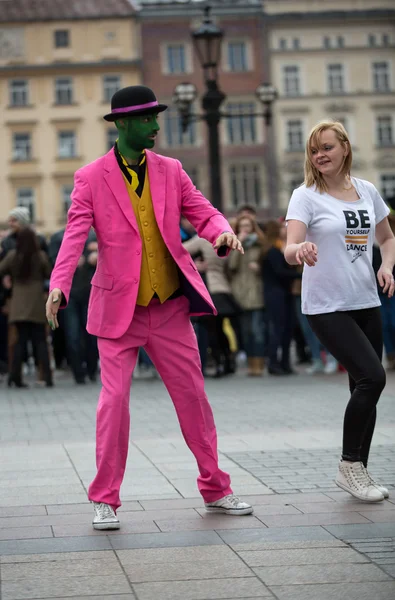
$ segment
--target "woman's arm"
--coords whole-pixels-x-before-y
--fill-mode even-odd
[[[393,270],[395,262],[395,239],[389,224],[388,218],[385,218],[376,225],[376,238],[379,244],[381,253],[381,265],[377,275],[380,286],[383,287],[383,293],[388,293],[388,297],[392,297],[394,293],[395,285],[393,274]]]
[[[310,266],[314,266],[317,261],[317,246],[310,242],[305,242],[307,229],[306,224],[301,221],[295,220],[289,220],[287,223],[287,243],[284,255],[287,262],[291,265],[300,265],[304,263]]]
[[[0,276],[6,275],[10,274],[11,263],[14,255],[15,253],[11,251],[7,253],[7,254],[0,262]]]

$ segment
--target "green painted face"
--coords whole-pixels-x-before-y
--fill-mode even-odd
[[[158,114],[148,114],[125,118],[116,122],[119,134],[119,147],[122,154],[127,155],[139,156],[144,149],[152,149],[155,144],[156,136],[160,129],[158,122]]]

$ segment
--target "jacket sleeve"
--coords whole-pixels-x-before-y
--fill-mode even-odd
[[[198,191],[189,177],[183,169],[180,162],[176,161],[180,176],[182,203],[181,211],[183,216],[189,220],[196,230],[199,236],[214,244],[219,236],[225,232],[233,232],[232,228],[226,219],[203,195],[200,191]],[[228,247],[223,247],[218,250],[218,256],[226,256],[230,251]]]
[[[10,274],[10,270],[12,261],[14,254],[15,253],[11,251],[7,253],[7,254],[0,262],[0,276],[2,276]]]
[[[279,279],[287,280],[300,279],[301,275],[297,270],[292,268],[288,266],[285,260],[283,253],[279,250],[275,248],[271,248],[268,252],[265,259],[269,262],[272,269]]]
[[[72,203],[68,213],[68,219],[66,228],[60,249],[50,281],[50,289],[59,288],[63,294],[61,307],[65,307],[67,304],[73,277],[77,266],[78,261],[83,251],[84,247],[90,228],[93,223],[93,206],[91,190],[89,184],[86,180],[81,172],[77,171],[75,175],[74,189],[71,195]]]

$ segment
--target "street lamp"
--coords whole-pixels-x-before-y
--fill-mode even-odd
[[[211,7],[207,5],[204,9],[204,19],[202,24],[195,30],[191,32],[194,47],[203,71],[206,89],[201,102],[203,114],[195,114],[191,112],[192,105],[197,97],[197,88],[191,83],[185,82],[177,85],[174,91],[173,102],[177,107],[180,115],[184,133],[192,121],[203,120],[207,123],[209,136],[209,156],[211,201],[221,212],[223,207],[222,196],[221,162],[219,132],[219,124],[222,118],[249,117],[263,117],[267,127],[271,122],[271,106],[277,95],[277,91],[270,83],[264,83],[258,86],[256,94],[264,108],[264,113],[244,113],[240,115],[233,113],[228,114],[219,110],[226,97],[224,93],[218,87],[218,66],[220,62],[221,45],[224,33],[210,18]]]

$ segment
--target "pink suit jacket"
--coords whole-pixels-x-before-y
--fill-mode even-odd
[[[123,176],[112,148],[107,154],[77,171],[72,194],[72,204],[68,213],[68,221],[63,240],[50,281],[50,289],[59,288],[64,294],[63,307],[67,304],[73,276],[84,247],[90,227],[94,228],[98,241],[98,264],[93,280],[89,303],[87,331],[95,336],[116,339],[125,333],[133,318],[138,290],[141,266],[142,240]],[[223,232],[232,230],[228,222],[195,187],[178,160],[164,157],[146,150],[147,163],[153,206],[158,226],[168,249],[179,268],[181,285],[183,291],[190,301],[190,315],[217,314],[211,298],[189,254],[182,245],[180,233],[181,214],[193,224],[199,236],[213,243]]]

